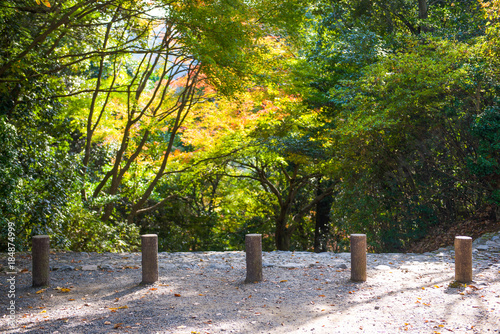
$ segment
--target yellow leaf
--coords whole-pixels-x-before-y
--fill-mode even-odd
[[[75,299],[71,298],[70,297],[69,301],[75,301]]]
[[[47,311],[45,310],[43,310],[39,313],[47,313]]]
[[[115,307],[111,307],[107,308],[112,312],[116,312],[119,309],[127,309],[128,307],[126,304],[125,306]]]
[[[439,288],[439,286],[438,285],[434,285],[434,288]]]
[[[50,8],[51,6],[48,0],[41,0],[45,6]]]
[[[40,294],[46,291],[46,289],[42,289],[38,291],[37,290],[36,294]]]
[[[40,1],[41,0],[36,0],[36,2],[39,6],[41,4]]]
[[[287,280],[281,280],[280,283],[288,282],[287,281]]]

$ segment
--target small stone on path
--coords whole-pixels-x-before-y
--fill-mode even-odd
[[[98,270],[98,266],[96,265],[84,265],[83,267],[82,265],[82,270],[85,271],[94,271]]]

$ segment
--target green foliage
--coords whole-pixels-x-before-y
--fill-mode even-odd
[[[140,232],[137,226],[128,224],[124,221],[110,222],[102,222],[99,218],[98,213],[82,205],[78,198],[74,198],[69,204],[69,207],[63,224],[61,233],[54,236],[62,239],[66,248],[73,251],[120,252],[138,251],[140,248]]]
[[[500,186],[500,108],[497,105],[488,107],[480,114],[475,117],[472,126],[472,133],[478,141],[478,146],[476,156],[468,161],[468,165],[473,173],[487,182],[490,188],[490,195],[489,200],[498,205],[500,204],[499,190]]]
[[[75,250],[118,251],[137,249],[140,233],[159,233],[161,250],[176,251],[243,249],[246,233],[263,233],[263,249],[311,249],[314,245],[317,203],[326,198],[323,219],[330,213],[329,242],[344,250],[348,245],[348,233],[367,233],[374,251],[400,251],[438,224],[450,224],[470,216],[485,203],[500,204],[500,110],[498,106],[499,50],[498,2],[379,0],[304,1],[294,0],[123,1],[119,0],[51,3],[50,7],[23,0],[0,1],[0,235],[0,250],[5,249],[8,223],[15,221],[17,249],[28,249],[32,234],[50,234],[54,247]]]
[[[299,71],[313,89],[307,90],[307,102],[313,107],[322,107],[323,137],[328,139],[336,161],[330,175],[342,180],[337,187],[331,214],[336,226],[332,229],[341,238],[350,233],[367,233],[375,251],[401,250],[413,240],[420,238],[433,226],[439,224],[451,224],[470,215],[484,203],[485,188],[496,187],[490,178],[479,181],[472,176],[467,166],[468,157],[474,157],[475,168],[494,168],[495,158],[487,161],[483,155],[471,128],[473,117],[481,108],[492,104],[496,94],[494,57],[485,56],[483,41],[485,22],[481,8],[478,3],[464,2],[451,4],[443,2],[431,3],[426,13],[421,12],[417,1],[349,1],[331,2],[325,1],[311,9],[306,34],[307,47],[304,53],[307,65],[301,64]],[[488,40],[488,50],[494,50],[491,34]],[[358,41],[363,39],[370,41],[359,47]]]

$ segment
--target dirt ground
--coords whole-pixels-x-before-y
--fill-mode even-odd
[[[0,330],[5,333],[189,333],[400,333],[500,333],[500,266],[498,257],[474,263],[474,282],[468,285],[454,285],[454,265],[448,261],[422,260],[416,261],[401,253],[398,257],[384,256],[376,259],[385,259],[387,266],[369,266],[367,282],[360,283],[350,282],[350,268],[342,269],[326,260],[304,267],[287,267],[271,266],[263,268],[264,282],[244,284],[245,267],[175,267],[160,267],[160,280],[152,285],[141,285],[141,269],[137,266],[124,266],[120,269],[51,271],[51,285],[43,289],[31,287],[30,258],[28,254],[18,258],[20,268],[27,267],[16,279],[16,327],[7,327],[7,317],[0,318]],[[8,305],[5,269],[0,276],[1,287],[0,305]],[[79,253],[71,253],[73,263],[81,261]],[[369,254],[367,261],[373,263],[377,260]],[[6,260],[2,253],[0,261]],[[2,314],[8,312],[2,307]]]

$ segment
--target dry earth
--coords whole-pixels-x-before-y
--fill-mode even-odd
[[[245,273],[243,252],[229,253],[195,253],[183,258],[160,257],[160,278],[158,284],[141,286],[140,254],[114,254],[114,259],[123,264],[119,268],[102,264],[111,259],[102,254],[68,253],[52,253],[50,263],[68,263],[75,266],[74,270],[51,271],[51,285],[45,289],[31,287],[31,260],[29,255],[18,255],[16,264],[25,271],[17,275],[16,290],[16,326],[8,328],[5,316],[0,321],[0,331],[7,333],[189,333],[475,333],[500,333],[500,266],[498,254],[474,260],[474,282],[466,286],[453,286],[454,273],[453,254],[368,254],[368,281],[361,283],[350,282],[350,258],[348,253],[322,255],[310,253],[265,253],[263,258],[274,256],[283,264],[264,266],[264,282],[244,284]],[[8,305],[6,276],[4,271],[0,277],[1,286],[0,305]],[[97,262],[105,270],[77,266]],[[0,254],[0,262],[5,263],[5,254]],[[188,259],[190,265],[182,265]]]

